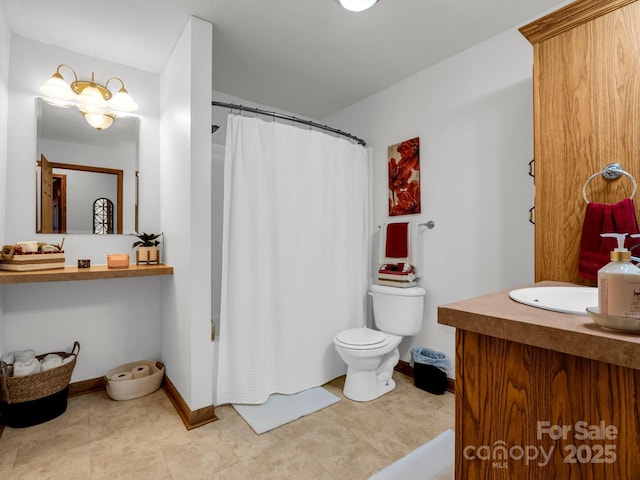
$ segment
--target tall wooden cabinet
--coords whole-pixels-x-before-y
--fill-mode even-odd
[[[534,45],[533,81],[534,90],[535,214],[535,279],[588,283],[578,277],[578,259],[580,240],[586,205],[581,192],[587,179],[610,163],[617,162],[640,182],[640,3],[635,0],[579,0],[520,29],[521,33]],[[599,176],[589,183],[587,193],[590,200],[599,203],[613,203],[632,195],[632,181],[624,175],[616,180],[608,180]],[[635,197],[636,211],[640,205],[640,198]]]

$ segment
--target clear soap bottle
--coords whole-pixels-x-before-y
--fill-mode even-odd
[[[600,236],[617,238],[618,247],[612,251],[610,257],[611,261],[599,270],[597,276],[599,307],[600,314],[612,316],[640,319],[640,268],[631,262],[631,252],[625,248],[624,243],[627,234],[609,233]]]

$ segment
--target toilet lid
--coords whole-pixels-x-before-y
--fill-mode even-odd
[[[381,346],[388,340],[385,334],[379,331],[366,328],[355,328],[353,329],[345,330],[337,335],[336,339],[340,342],[347,345],[357,346],[369,348],[376,348]]]

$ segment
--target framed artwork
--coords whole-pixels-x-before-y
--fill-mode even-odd
[[[420,174],[419,136],[388,147],[388,165],[389,215],[392,216],[421,213]]]

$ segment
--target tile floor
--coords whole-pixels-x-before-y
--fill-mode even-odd
[[[142,398],[125,402],[113,402],[103,391],[69,399],[67,411],[59,417],[43,424],[21,429],[5,428],[0,441],[0,480],[54,479],[58,480],[231,479],[292,479],[351,480],[364,479],[428,441],[446,429],[454,427],[454,394],[432,395],[414,387],[411,378],[396,372],[394,376],[398,385],[394,391],[373,401],[364,403],[350,401],[342,395],[343,376],[324,386],[341,398],[340,402],[299,420],[258,436],[230,405],[216,408],[217,421],[187,432],[163,390]]]

